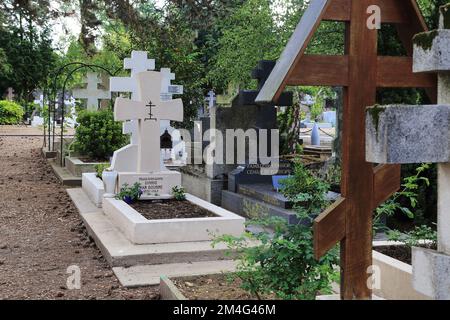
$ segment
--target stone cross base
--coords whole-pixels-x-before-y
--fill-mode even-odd
[[[416,290],[437,300],[450,300],[450,255],[447,255],[434,250],[414,247],[412,253],[413,277],[413,285]]]
[[[450,105],[429,105],[422,106],[400,105],[392,105],[388,106],[375,106],[367,109],[366,120],[366,160],[373,163],[388,164],[431,163],[445,163],[450,162]]]
[[[143,190],[143,194],[140,199],[142,200],[169,199],[173,197],[172,192],[173,187],[177,186],[181,186],[181,175],[179,172],[171,171],[160,171],[162,172],[146,173],[119,173],[118,178],[119,191],[125,183],[131,187],[137,182],[141,184]]]

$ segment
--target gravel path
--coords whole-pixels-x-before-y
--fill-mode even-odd
[[[133,289],[122,288],[95,245],[88,237],[76,210],[67,194],[40,153],[43,139],[36,137],[0,137],[0,299],[158,299],[158,291],[156,287]],[[68,276],[67,268],[74,265],[81,269],[81,289],[69,290],[66,285]]]

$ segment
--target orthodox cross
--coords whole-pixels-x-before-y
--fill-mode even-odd
[[[99,89],[98,85],[101,83],[97,73],[88,72],[85,81],[87,85],[85,89],[73,89],[73,96],[78,99],[87,99],[87,110],[98,110],[98,104],[99,100],[106,99],[110,99],[111,95],[109,91],[104,89]]]
[[[126,99],[120,97],[116,99],[114,114],[116,121],[123,121],[136,120],[138,124],[138,129],[137,131],[139,143],[137,146],[137,172],[142,173],[156,172],[160,170],[160,120],[183,121],[183,107],[182,100],[178,99],[167,101],[162,101],[161,97],[162,75],[160,72],[148,71],[140,73],[136,76],[138,87],[137,101]],[[153,121],[144,121],[146,120],[155,120]]]
[[[400,165],[381,165],[375,166],[365,161],[365,107],[376,104],[376,88],[426,88],[431,100],[436,99],[436,76],[431,74],[412,74],[412,36],[427,29],[415,0],[312,0],[280,58],[255,101],[262,104],[276,103],[287,85],[295,86],[302,85],[343,86],[344,90],[341,197],[314,221],[314,239],[315,255],[318,260],[330,249],[340,242],[341,258],[341,298],[346,299],[371,299],[371,290],[367,285],[372,262],[372,211],[400,188]],[[345,22],[345,55],[308,55],[304,52],[322,20]],[[377,56],[377,29],[368,27],[368,21],[371,17],[370,8],[377,4],[381,13],[381,23],[388,23],[394,25],[401,41],[407,52],[407,56]]]

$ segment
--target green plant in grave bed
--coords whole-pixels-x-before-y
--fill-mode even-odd
[[[175,200],[180,201],[184,201],[186,198],[186,194],[185,189],[181,186],[176,186],[172,188],[172,195],[174,196]]]
[[[12,125],[21,123],[23,119],[24,113],[25,113],[23,108],[18,104],[14,102],[5,100],[1,100],[0,103],[0,125]]]
[[[417,246],[429,248],[433,249],[437,249],[437,231],[431,227],[426,225],[416,226],[413,230],[406,233],[402,233],[397,230],[393,230],[388,233],[389,241],[396,241],[405,243],[409,247]]]
[[[263,226],[262,230],[272,229],[272,232],[263,231],[256,234],[247,233],[238,238],[228,235],[217,238],[214,243],[223,242],[227,244],[230,249],[230,254],[237,254],[238,267],[233,276],[242,279],[242,288],[257,298],[261,299],[269,295],[282,299],[314,299],[317,294],[331,293],[331,283],[338,280],[339,276],[335,269],[339,261],[336,247],[318,261],[314,257],[312,225],[313,218],[329,204],[325,197],[327,189],[327,184],[317,179],[301,163],[296,163],[293,176],[284,181],[285,188],[281,191],[288,199],[294,203],[294,207],[302,223],[288,225],[285,220],[278,218],[269,218],[250,221],[249,224]],[[247,247],[248,240],[259,240],[261,245],[254,247]]]
[[[416,174],[403,179],[402,190],[396,193],[384,203],[377,208],[376,207],[373,222],[374,235],[376,232],[388,231],[387,227],[382,222],[385,218],[392,217],[396,212],[401,212],[411,219],[415,216],[411,209],[401,204],[400,200],[404,198],[408,199],[409,204],[412,209],[416,208],[418,201],[418,190],[421,182],[428,186],[430,185],[429,179],[423,176],[423,173],[430,168],[430,164],[421,164],[416,170]]]
[[[109,110],[90,111],[84,110],[79,113],[77,121],[80,125],[76,128],[75,139],[73,146],[74,150],[85,156],[89,156],[95,160],[108,160],[115,150],[119,149],[128,143],[128,136],[122,134],[122,126],[120,122],[114,121],[113,111]]]
[[[130,187],[129,185],[125,183],[121,188],[119,193],[116,195],[116,199],[125,201],[129,204],[131,203],[139,200],[143,193],[141,184],[137,182],[132,186]]]
[[[110,167],[110,164],[108,163],[99,163],[101,164],[97,164],[94,166],[96,173],[96,177],[102,179],[102,175],[103,171],[104,171]]]

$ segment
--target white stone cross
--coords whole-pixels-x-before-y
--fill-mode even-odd
[[[171,73],[171,69],[169,68],[161,68],[160,73],[161,71],[162,77],[162,81],[161,100],[164,101],[171,100],[175,94],[179,95],[183,94],[183,86],[179,85],[172,85],[170,81],[175,80],[175,74]]]
[[[131,58],[124,58],[124,69],[131,71],[131,77],[110,77],[110,92],[118,92],[131,93],[131,99],[137,98],[137,79],[134,77],[141,72],[150,71],[155,69],[155,59],[148,59],[147,52],[145,51],[132,51]],[[123,134],[131,134],[131,145],[138,145],[137,123],[134,121],[128,121],[123,123]]]
[[[103,89],[99,89],[97,85],[101,83],[97,73],[88,72],[85,82],[88,86],[84,89],[73,89],[73,96],[78,99],[87,99],[87,110],[98,110],[98,104],[99,100],[106,99],[110,99],[112,94],[108,91]]]
[[[116,121],[138,120],[138,128],[139,142],[137,152],[137,173],[143,173],[156,172],[160,171],[160,120],[183,121],[183,105],[181,99],[166,101],[161,100],[162,75],[160,72],[148,71],[140,73],[136,76],[138,80],[138,101],[126,99],[120,97],[116,99],[114,114]]]
[[[41,107],[45,106],[44,105],[44,98],[43,94],[40,94],[39,97],[39,99],[35,99],[33,102],[35,103],[33,104],[39,105]]]
[[[204,100],[208,102],[208,107],[209,109],[213,108],[217,99],[214,91],[212,90],[210,90],[206,99]]]

